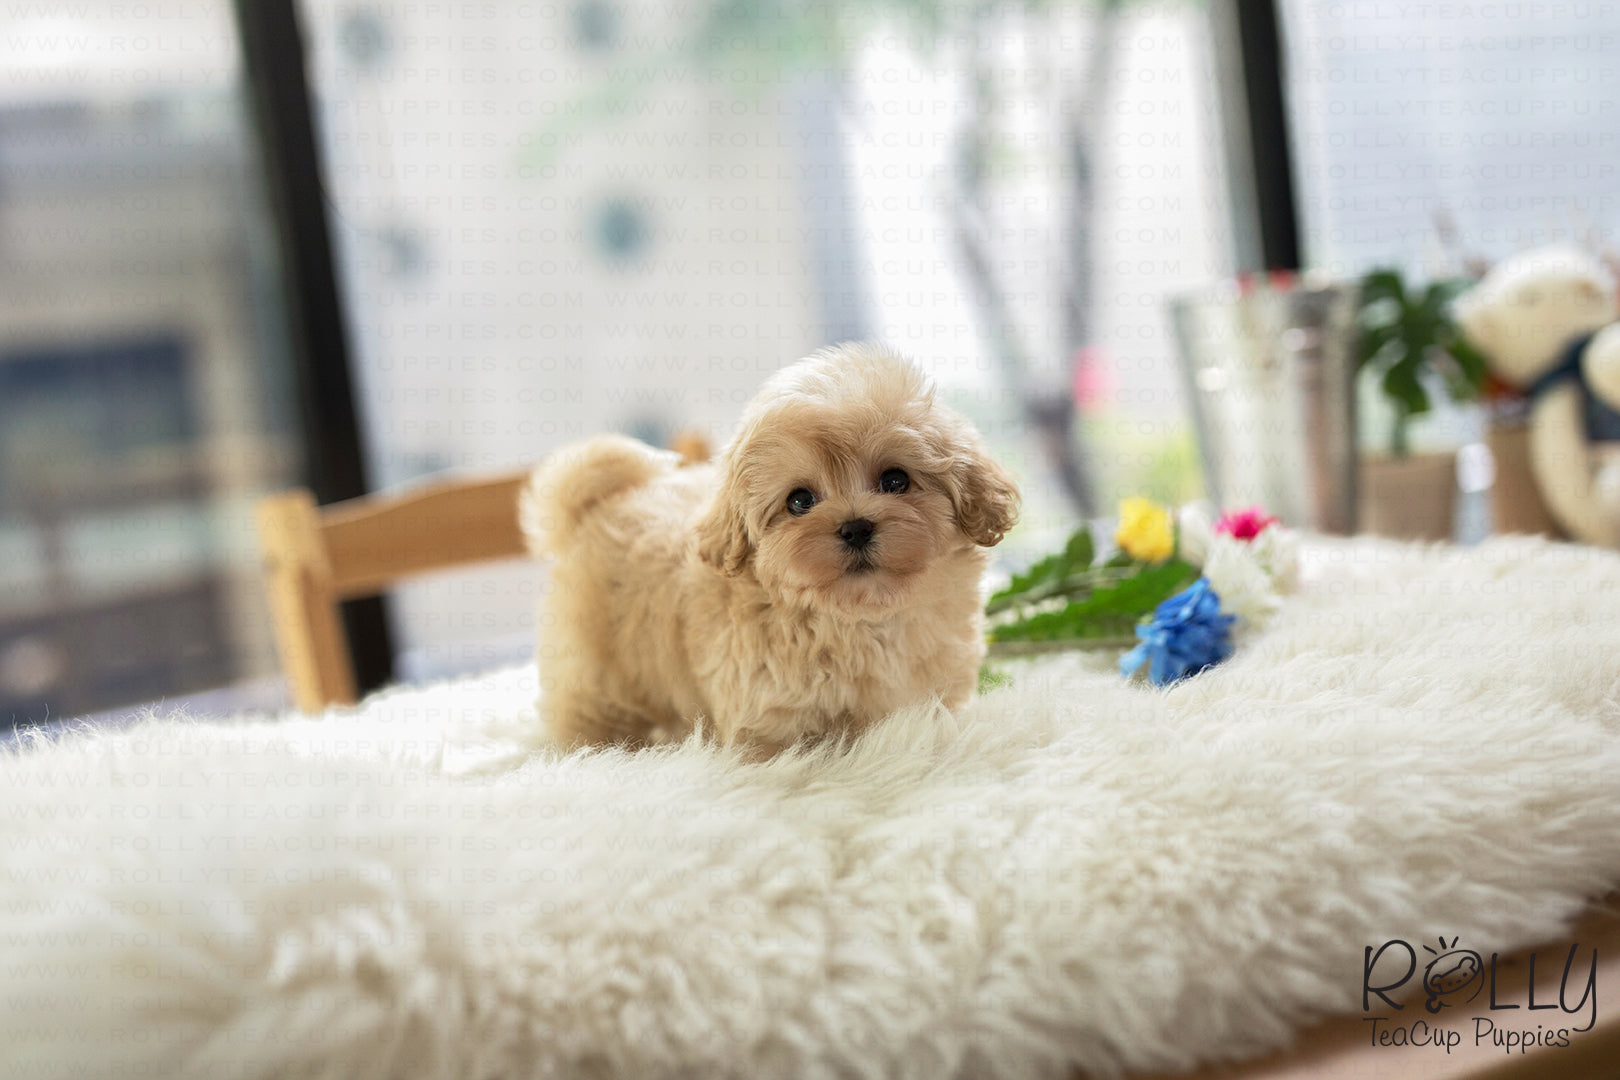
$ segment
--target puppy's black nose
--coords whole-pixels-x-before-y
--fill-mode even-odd
[[[864,518],[848,520],[839,526],[838,533],[846,545],[851,549],[858,550],[864,549],[869,543],[875,530],[874,522]]]

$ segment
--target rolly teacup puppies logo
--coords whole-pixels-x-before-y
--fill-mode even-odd
[[[1537,978],[1538,952],[1528,953],[1527,973],[1520,977],[1515,962],[1502,963],[1498,952],[1486,959],[1476,950],[1458,947],[1458,938],[1437,937],[1437,947],[1424,945],[1422,950],[1431,957],[1423,968],[1420,984],[1424,1009],[1433,1016],[1450,1007],[1466,1006],[1487,993],[1487,1015],[1471,1018],[1474,1045],[1497,1047],[1508,1053],[1569,1045],[1572,1035],[1593,1029],[1597,1019],[1597,950],[1593,947],[1584,975],[1575,963],[1581,951],[1579,943],[1570,944],[1555,991],[1549,975],[1558,968],[1544,964],[1542,979]],[[1392,939],[1375,948],[1369,945],[1364,949],[1363,1012],[1375,1011],[1374,999],[1399,1013],[1409,1004],[1389,995],[1405,988],[1417,972],[1420,952],[1403,939]],[[1392,1016],[1367,1016],[1374,1046],[1428,1045],[1443,1048],[1448,1054],[1466,1038],[1468,1019],[1449,1027],[1418,1018],[1405,1025]],[[1558,1021],[1578,1014],[1583,1021],[1560,1027]],[[1498,1017],[1493,1014],[1523,1009],[1522,1014]],[[1529,1028],[1531,1016],[1542,1021]]]

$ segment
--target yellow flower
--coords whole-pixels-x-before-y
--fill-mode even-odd
[[[1144,497],[1134,496],[1122,500],[1120,506],[1120,521],[1116,535],[1116,541],[1122,550],[1132,558],[1146,562],[1162,562],[1170,559],[1176,549],[1172,517],[1167,509]]]

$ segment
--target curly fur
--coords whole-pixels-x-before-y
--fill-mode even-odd
[[[790,366],[766,382],[716,466],[682,468],[675,459],[620,436],[604,436],[564,450],[537,470],[525,501],[524,517],[534,548],[555,558],[539,656],[548,729],[563,743],[642,742],[708,724],[721,739],[773,751],[803,737],[854,731],[906,704],[937,698],[953,709],[969,699],[983,653],[980,585],[988,548],[999,542],[1018,514],[1017,488],[965,419],[936,401],[932,386],[915,366],[880,346],[844,345]],[[870,546],[856,555],[838,536],[841,523],[868,520],[875,530]],[[799,487],[815,491],[819,502],[803,516],[789,513],[784,500]],[[877,478],[890,467],[904,469],[911,485],[903,494],[880,491]]]

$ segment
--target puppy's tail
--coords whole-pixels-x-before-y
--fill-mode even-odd
[[[520,497],[519,512],[521,526],[533,555],[540,556],[554,555],[569,546],[579,526],[597,506],[674,468],[680,459],[673,453],[657,450],[633,439],[618,435],[604,435],[559,449],[537,467]]]

